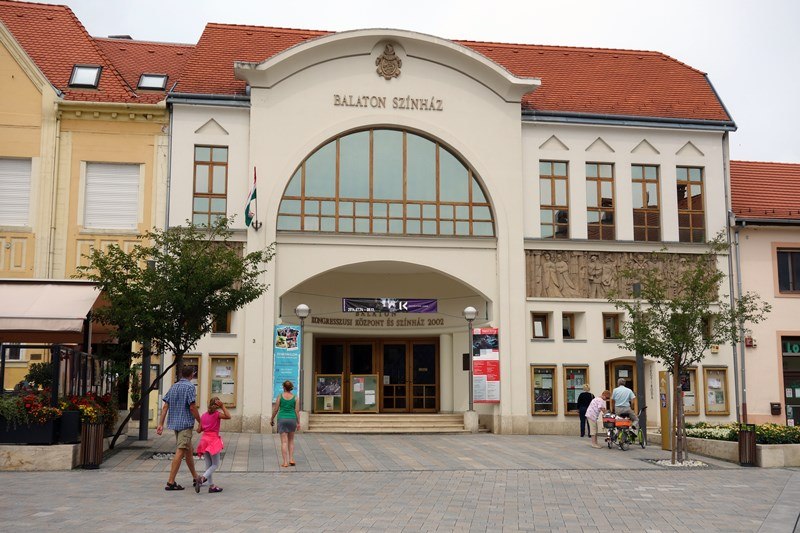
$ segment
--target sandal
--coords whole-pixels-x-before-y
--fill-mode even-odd
[[[289,466],[288,464],[284,463],[280,465],[283,468],[285,468]]]
[[[165,487],[165,490],[170,491],[180,490],[184,490],[184,487],[178,484],[177,485],[177,481],[172,483],[167,483]]]
[[[223,491],[224,490],[220,487],[213,485],[211,487],[210,485],[208,492],[211,493],[218,493]]]
[[[293,461],[290,461],[289,464],[290,466],[294,466],[297,464]]]
[[[195,492],[198,493],[200,492],[200,488],[202,484],[206,482],[206,478],[203,476],[199,476],[193,481],[194,489],[195,487]]]

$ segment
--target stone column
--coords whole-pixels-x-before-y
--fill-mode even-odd
[[[439,400],[440,412],[453,412],[453,371],[455,355],[453,352],[452,334],[441,334],[439,341]]]

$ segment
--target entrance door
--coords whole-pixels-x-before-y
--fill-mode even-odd
[[[411,407],[413,412],[437,412],[438,391],[437,386],[437,367],[438,355],[436,345],[431,343],[412,343],[412,365],[411,374],[412,378],[411,389]]]
[[[623,361],[614,361],[607,363],[608,375],[607,389],[611,391],[618,386],[617,383],[620,378],[625,379],[625,386],[629,388],[636,394],[638,384],[637,382],[635,361],[621,360]],[[637,404],[636,409],[639,409]]]
[[[382,348],[382,361],[383,365],[382,386],[382,412],[408,412],[409,406],[408,397],[407,347],[407,343],[383,343]]]
[[[436,343],[419,341],[382,342],[383,373],[382,378],[383,395],[382,412],[437,412],[438,408],[438,352]]]

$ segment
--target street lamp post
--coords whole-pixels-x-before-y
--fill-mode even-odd
[[[303,410],[303,374],[304,370],[303,361],[304,344],[303,340],[304,330],[304,321],[310,314],[310,309],[308,305],[304,304],[298,304],[294,310],[295,314],[299,319],[301,328],[300,333],[300,352],[299,371],[298,390],[299,410]]]
[[[646,403],[646,396],[644,392],[644,382],[645,378],[644,365],[644,360],[642,352],[638,348],[635,352],[637,380],[638,384],[636,393],[637,399],[637,406],[641,412],[639,419],[639,426],[642,430],[644,440],[647,441],[647,426]],[[637,299],[641,299],[641,284],[637,282],[633,284],[633,296]],[[638,321],[638,314],[632,318]]]
[[[468,385],[469,411],[473,411],[473,333],[472,324],[477,315],[477,309],[471,306],[469,306],[464,309],[462,313],[468,324],[468,334],[469,344],[468,349],[469,371]]]

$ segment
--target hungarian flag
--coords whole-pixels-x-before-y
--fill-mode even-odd
[[[253,221],[256,217],[256,171],[254,167],[254,180],[247,199],[245,210],[245,220],[246,226],[250,226]]]

